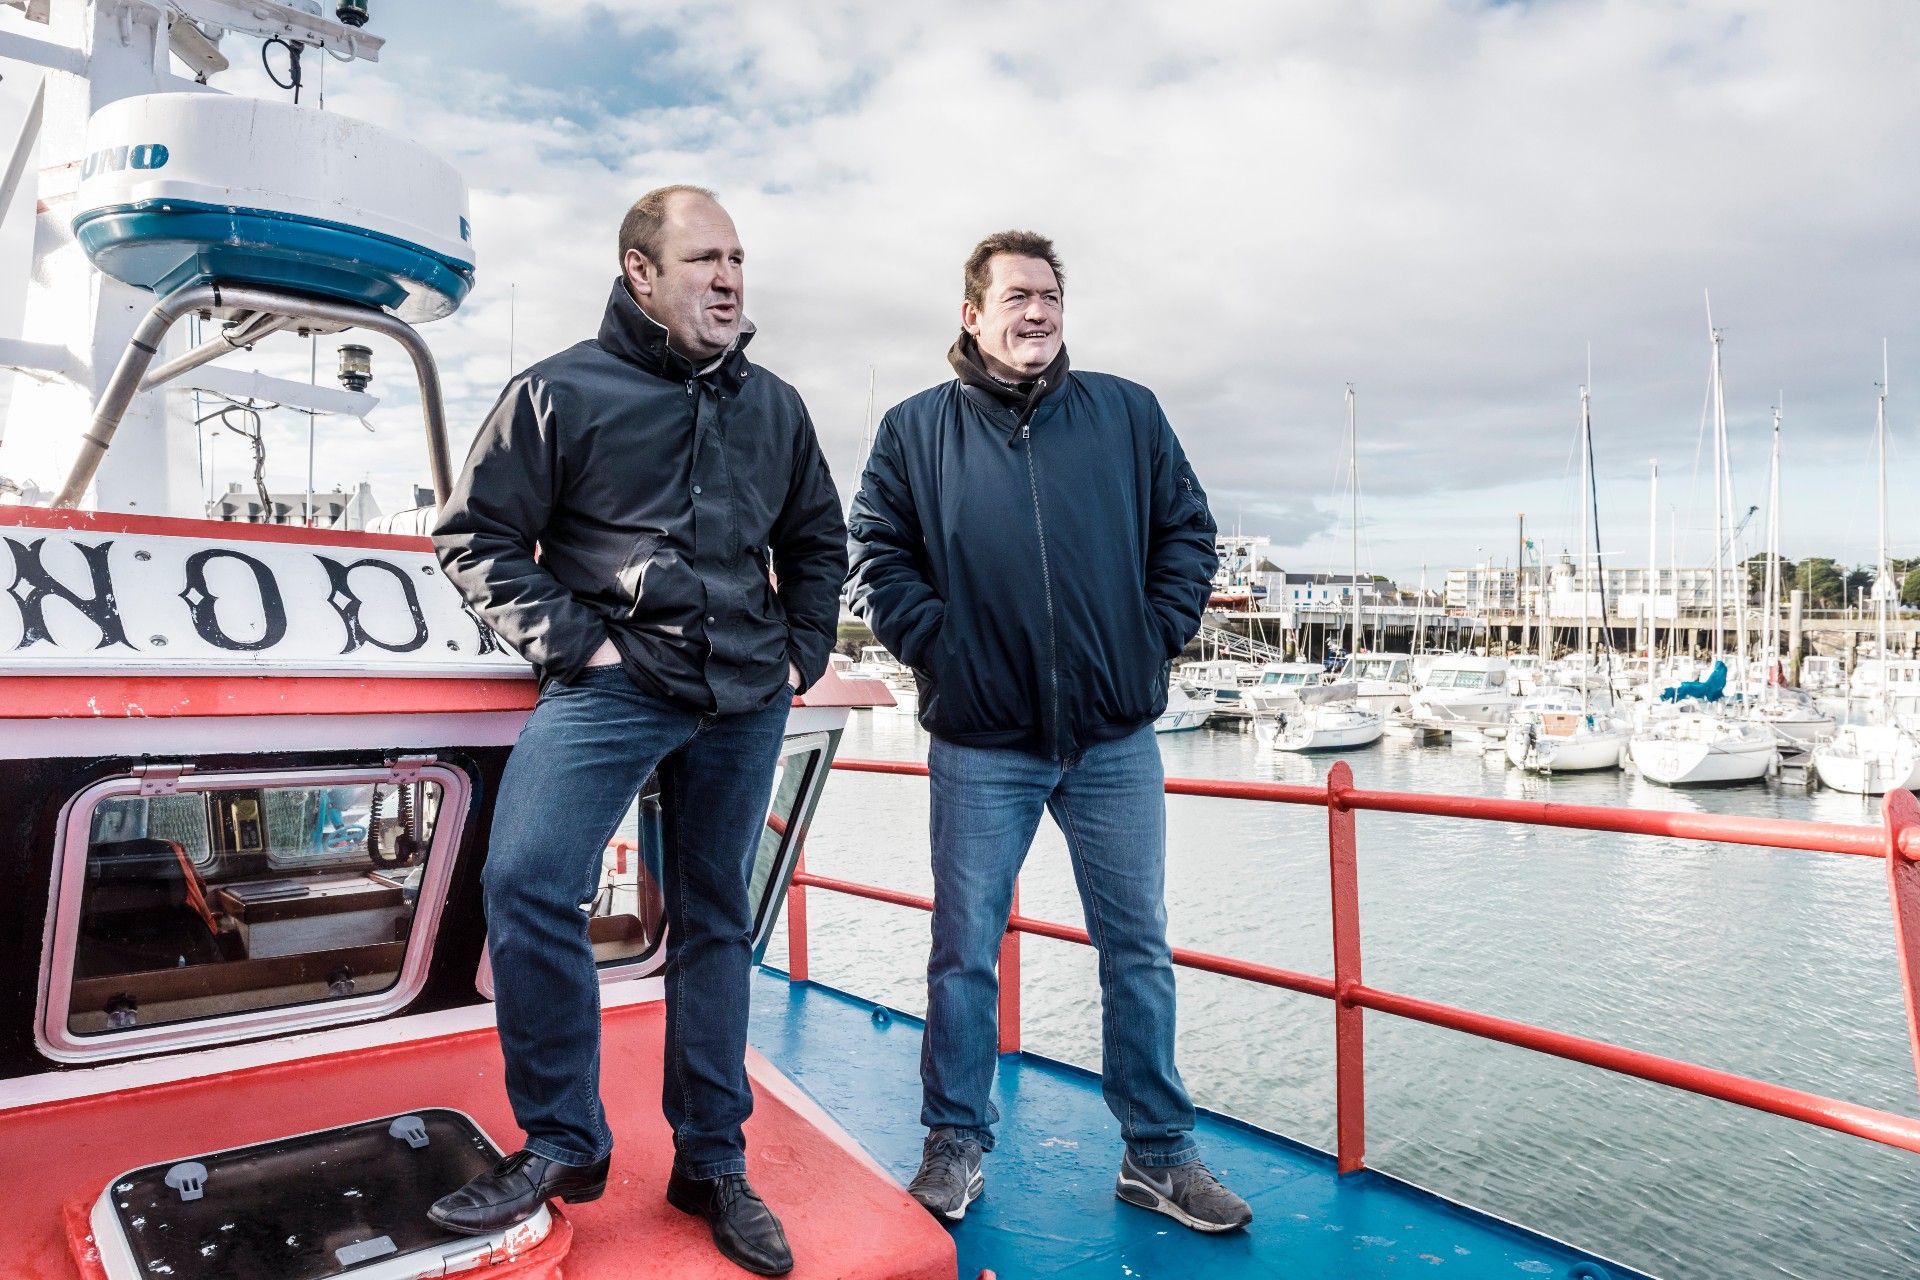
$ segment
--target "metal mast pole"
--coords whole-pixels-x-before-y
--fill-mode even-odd
[[[1647,622],[1646,642],[1647,680],[1647,701],[1652,704],[1655,680],[1657,624],[1656,619],[1658,568],[1657,547],[1658,459],[1651,461],[1649,540],[1649,556],[1644,610]]]
[[[1892,723],[1891,676],[1889,661],[1887,627],[1888,552],[1886,462],[1887,453],[1885,412],[1889,377],[1887,343],[1883,338],[1883,376],[1879,387],[1876,431],[1879,469],[1878,492],[1878,557],[1876,566],[1875,589],[1877,597],[1877,655],[1880,665],[1880,681],[1883,723]]]
[[[1715,420],[1713,477],[1715,501],[1714,568],[1712,587],[1714,626],[1713,650],[1717,653],[1723,642],[1725,626],[1723,537],[1725,526],[1724,497],[1721,482],[1721,437],[1718,424],[1720,419],[1721,336],[1711,322],[1710,297],[1707,304],[1711,351],[1710,399],[1714,407]]]
[[[1589,642],[1590,612],[1590,552],[1592,528],[1590,456],[1590,400],[1588,387],[1583,385],[1580,390],[1581,410],[1581,427],[1580,440],[1581,462],[1582,519],[1581,559],[1576,579],[1581,594],[1581,623],[1579,643],[1581,666],[1581,691],[1584,706],[1590,681]]]
[[[1350,447],[1350,472],[1352,519],[1352,553],[1353,629],[1351,653],[1357,653],[1360,645],[1361,621],[1360,588],[1358,579],[1359,531],[1359,489],[1357,447],[1357,429],[1355,409],[1355,395],[1353,384],[1347,383],[1346,394]]]

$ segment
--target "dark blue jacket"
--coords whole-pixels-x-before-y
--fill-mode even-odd
[[[884,646],[919,676],[919,721],[934,736],[968,745],[1015,747],[1059,759],[1155,720],[1165,708],[1169,666],[1197,630],[1217,563],[1215,527],[1206,498],[1158,402],[1146,388],[1113,376],[1075,371],[1035,406],[1023,427],[1020,411],[956,380],[918,394],[890,410],[881,423],[849,520],[852,568],[847,598]]]

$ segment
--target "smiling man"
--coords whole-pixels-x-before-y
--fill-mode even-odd
[[[592,1201],[604,1192],[613,1142],[599,1101],[599,981],[584,908],[600,891],[605,848],[647,777],[658,770],[665,810],[664,898],[667,911],[665,1112],[676,1148],[667,1201],[706,1220],[722,1253],[759,1274],[782,1274],[794,1264],[781,1225],[747,1182],[743,1126],[753,1104],[744,1064],[751,956],[750,861],[762,830],[791,698],[824,672],[835,636],[847,545],[838,497],[798,392],[745,359],[744,254],[730,216],[705,189],[680,185],[650,192],[631,208],[619,231],[620,269],[596,337],[540,362],[512,380],[479,433],[435,534],[440,561],[487,623],[538,669],[542,693],[509,758],[494,809],[483,879],[507,1092],[527,1146],[432,1207],[433,1219],[456,1231],[489,1232],[530,1216],[547,1197]]]
[[[1226,1231],[1250,1222],[1252,1212],[1197,1159],[1193,1109],[1175,1067],[1175,993],[1164,911],[1164,781],[1152,723],[1165,708],[1170,663],[1196,632],[1216,565],[1215,522],[1169,423],[1148,389],[1110,375],[1070,371],[1065,345],[1062,267],[1049,239],[1013,230],[985,238],[965,262],[960,335],[947,355],[957,377],[895,406],[882,421],[849,521],[853,549],[849,599],[889,650],[918,673],[920,721],[930,734],[931,832],[935,897],[922,1068],[924,1159],[909,1192],[939,1218],[957,1222],[983,1190],[982,1153],[993,1147],[998,945],[1008,919],[1015,880],[1045,810],[1064,832],[1101,972],[1104,1094],[1126,1140],[1115,1194],[1201,1231]]]

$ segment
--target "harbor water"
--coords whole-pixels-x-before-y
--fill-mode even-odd
[[[1910,1114],[1917,1106],[1883,864],[1872,859],[1399,815],[1358,814],[1364,969],[1369,984]],[[1906,1153],[1735,1106],[1384,1015],[1366,1015],[1368,1165],[1665,1277],[1861,1280],[1920,1271],[1920,1163]],[[1167,895],[1172,942],[1309,972],[1331,972],[1325,809],[1170,796]],[[1619,772],[1537,779],[1477,750],[1394,741],[1336,756],[1273,755],[1240,730],[1209,728],[1160,738],[1168,775],[1313,783],[1340,757],[1363,787],[1872,824],[1877,811],[1859,797],[1758,786],[1676,792]],[[1179,1065],[1197,1102],[1326,1149],[1334,1145],[1333,1011],[1325,1000],[1181,970]],[[930,894],[924,778],[836,773],[827,786],[806,847],[811,871]],[[915,1014],[923,1011],[928,918],[916,911],[816,891],[809,896],[812,977]],[[1023,939],[1023,1047],[1092,1068],[1099,1064],[1098,984],[1090,949],[1029,936]],[[1080,924],[1082,916],[1061,836],[1044,820],[1020,886],[1025,914]],[[855,758],[924,759],[928,739],[908,715],[854,712],[839,754]],[[784,923],[767,959],[785,962]]]

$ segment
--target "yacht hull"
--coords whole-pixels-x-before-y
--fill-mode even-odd
[[[1379,740],[1384,732],[1384,721],[1378,714],[1362,710],[1326,717],[1305,713],[1298,715],[1273,737],[1272,744],[1274,750],[1301,753],[1339,750],[1367,746]]]
[[[1539,773],[1586,772],[1620,768],[1626,743],[1625,733],[1614,732],[1578,734],[1564,737],[1544,735],[1531,738],[1517,731],[1509,733],[1506,742],[1507,759],[1516,767]]]
[[[1878,796],[1897,789],[1920,790],[1920,745],[1905,732],[1868,729],[1843,731],[1842,738],[1816,746],[1812,754],[1812,766],[1822,786],[1845,793]]]
[[[1670,786],[1716,785],[1756,781],[1765,776],[1777,755],[1770,737],[1763,741],[1723,741],[1649,736],[1630,740],[1627,754],[1642,776],[1653,782]]]

